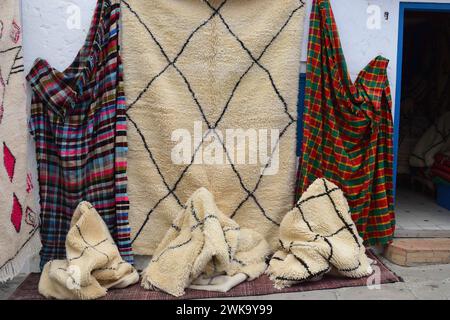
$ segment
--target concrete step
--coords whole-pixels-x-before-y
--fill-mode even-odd
[[[430,264],[450,264],[450,238],[397,238],[384,250],[384,256],[390,261],[398,265],[405,266],[414,266]]]

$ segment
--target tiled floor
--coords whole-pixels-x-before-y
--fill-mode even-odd
[[[437,205],[434,199],[419,192],[398,187],[396,195],[396,205],[395,209],[397,226],[395,236],[398,237],[450,237],[450,211]]]

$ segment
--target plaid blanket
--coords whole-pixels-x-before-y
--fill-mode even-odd
[[[127,145],[126,134],[125,101],[123,89],[123,72],[119,52],[119,29],[120,7],[119,0],[99,0],[86,42],[73,63],[64,72],[60,72],[51,67],[45,60],[38,59],[27,77],[33,90],[30,126],[36,141],[36,150],[39,167],[42,224],[41,235],[43,247],[41,251],[41,267],[49,260],[66,258],[65,242],[74,210],[82,200],[92,203],[109,228],[122,256],[128,262],[132,261],[128,215],[129,200],[127,195],[126,160]]]
[[[391,110],[391,95],[386,70],[389,61],[382,57],[376,57],[363,69],[353,84],[348,73],[331,7],[328,0],[315,0],[313,4],[310,26],[306,89],[302,154],[299,167],[297,199],[316,178],[325,178],[336,184],[344,191],[350,206],[353,218],[360,234],[366,242],[372,245],[389,243],[393,236],[395,225],[393,206],[393,130]]]

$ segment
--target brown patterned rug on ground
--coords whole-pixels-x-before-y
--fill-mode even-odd
[[[224,298],[231,297],[256,296],[283,293],[302,292],[319,290],[336,289],[346,287],[356,287],[374,283],[367,278],[355,279],[341,278],[330,276],[325,276],[322,280],[315,282],[308,282],[281,290],[274,289],[273,282],[265,275],[252,282],[246,282],[225,293],[201,291],[187,289],[185,296],[178,298],[173,297],[167,294],[158,292],[145,290],[138,284],[126,289],[115,290],[111,290],[103,300],[164,300],[187,299]],[[8,300],[41,300],[46,299],[38,293],[39,274],[31,274],[18,288]],[[370,252],[367,255],[377,263],[374,268],[378,275],[372,279],[378,279],[381,284],[400,282],[402,279],[389,270],[379,259]]]

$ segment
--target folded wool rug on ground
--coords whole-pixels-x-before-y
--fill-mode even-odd
[[[0,5],[0,282],[8,280],[17,275],[31,256],[38,253],[40,247],[39,234],[39,208],[36,165],[34,147],[29,133],[27,119],[28,115],[22,45],[22,29],[19,0],[1,0]]]
[[[380,56],[371,61],[359,74],[355,82],[350,79],[329,0],[314,0],[310,21],[306,87],[302,154],[299,166],[298,198],[316,178],[325,178],[339,186],[343,191],[349,203],[355,223],[361,236],[369,245],[385,245],[391,241],[395,231],[393,172],[393,126],[391,110],[392,104],[387,72],[388,60]]]
[[[133,266],[122,259],[117,246],[109,232],[108,227],[93,206],[87,202],[81,202],[74,212],[69,232],[66,238],[66,246],[67,260],[51,260],[44,267],[39,284],[39,291],[44,297],[69,300],[74,299],[88,300],[100,298],[106,295],[108,288],[125,288],[138,282],[139,276]]]
[[[186,209],[182,210],[174,220],[171,227],[161,242],[148,266],[143,272],[142,284],[144,288],[162,291],[179,297],[185,293],[185,288],[194,283],[197,288],[210,284],[224,288],[228,283],[238,284],[247,278],[251,281],[263,274],[267,267],[266,259],[270,254],[269,245],[263,237],[251,229],[241,229],[237,223],[222,213],[216,205],[213,195],[204,187],[195,192],[186,204]],[[222,278],[221,282],[217,275],[226,275],[230,278]],[[239,274],[245,274],[244,278],[234,277]]]
[[[297,97],[299,84],[301,45],[305,12],[305,1],[293,0],[193,0],[177,1],[155,0],[123,0],[123,55],[129,126],[129,165],[128,174],[133,247],[137,255],[152,255],[179,211],[194,192],[203,186],[214,195],[218,206],[224,214],[233,218],[242,227],[255,229],[267,239],[274,251],[277,246],[277,232],[283,216],[292,207],[295,182]],[[243,143],[235,146],[234,135],[226,130],[242,130]],[[245,145],[245,138],[252,141]]]
[[[362,240],[351,217],[350,209],[343,193],[336,185],[324,179],[317,179],[303,194],[293,210],[286,215],[281,224],[280,231],[280,242],[281,248],[271,259],[267,273],[274,282],[277,288],[284,288],[304,281],[320,279],[324,275],[333,269],[339,274],[346,277],[359,278],[372,274],[373,270],[366,255]]]
[[[257,296],[284,293],[304,292],[309,291],[334,289],[346,287],[364,287],[403,281],[386,267],[372,252],[368,251],[368,257],[374,261],[372,265],[376,271],[372,276],[357,279],[340,277],[328,274],[320,281],[306,282],[290,287],[281,289],[281,290],[274,288],[273,283],[268,276],[264,275],[253,281],[246,281],[226,292],[200,291],[187,288],[185,295],[178,298],[162,292],[150,291],[143,288],[139,283],[124,290],[110,290],[106,296],[101,300],[164,300],[187,299],[224,298],[251,296]],[[9,299],[12,300],[44,300],[43,296],[39,294],[37,289],[39,278],[39,274],[31,274],[17,289]]]

